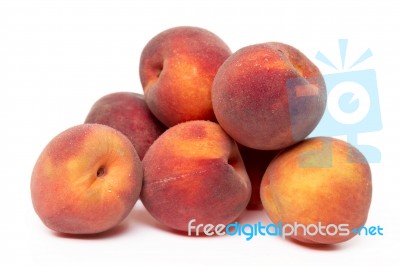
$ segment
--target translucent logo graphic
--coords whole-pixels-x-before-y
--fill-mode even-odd
[[[353,62],[346,62],[348,39],[338,39],[341,62],[341,67],[336,66],[323,52],[318,51],[316,55],[317,60],[333,69],[334,73],[323,75],[326,84],[327,94],[327,107],[323,116],[320,122],[316,128],[311,134],[311,136],[347,136],[347,141],[361,151],[370,163],[379,163],[381,160],[381,154],[379,148],[366,144],[359,144],[359,134],[364,133],[375,132],[382,129],[382,124],[379,101],[376,73],[374,69],[368,69],[353,71],[354,67],[358,66],[373,55],[371,50],[367,49]],[[293,88],[288,82],[289,106],[292,117],[292,108],[298,100],[290,96]],[[292,129],[294,137],[296,137],[295,127]],[[310,95],[307,97],[315,97],[315,95]]]
[[[293,236],[313,236],[317,235],[326,236],[347,236],[351,234],[367,236],[383,236],[383,229],[380,225],[376,226],[361,226],[357,228],[351,228],[350,225],[345,223],[341,224],[324,224],[320,222],[316,224],[308,224],[306,225],[296,222],[292,224],[283,224],[283,222],[264,224],[260,221],[256,223],[252,224],[247,223],[243,224],[236,222],[225,225],[223,224],[197,224],[197,219],[191,219],[188,223],[188,236],[198,236],[202,235],[209,236],[222,236],[226,235],[231,236],[245,236],[247,242],[257,236],[271,236],[280,237],[284,239]]]

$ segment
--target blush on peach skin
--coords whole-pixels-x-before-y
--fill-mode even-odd
[[[155,117],[148,108],[145,102],[143,95],[129,92],[117,92],[103,96],[93,104],[85,120],[85,123],[96,123],[106,125],[115,128],[126,136],[127,136],[134,146],[141,160],[152,143],[165,131],[166,127],[159,121]]]
[[[244,47],[233,54],[221,65],[215,77],[212,88],[212,102],[217,121],[226,132],[238,142],[245,146],[255,149],[268,150],[275,150],[287,147],[306,137],[316,126],[322,117],[326,104],[326,90],[323,78],[317,67],[303,54],[295,48],[285,44],[272,42]],[[304,97],[289,94],[292,86],[294,91],[298,88],[303,88],[302,93],[310,96]]]

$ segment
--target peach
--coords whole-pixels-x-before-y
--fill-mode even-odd
[[[245,166],[246,170],[251,182],[252,191],[250,200],[246,208],[249,210],[262,210],[263,207],[260,196],[260,185],[265,172],[269,164],[276,155],[278,154],[279,150],[273,150],[269,151],[252,149],[239,144],[238,147]]]
[[[115,128],[126,136],[132,143],[140,158],[142,159],[150,146],[165,130],[165,126],[158,121],[148,108],[142,95],[136,93],[126,92],[118,92],[106,95],[96,101],[90,110],[85,120],[85,123],[96,123],[106,125]]]
[[[188,223],[194,218],[198,224],[228,224],[237,218],[247,206],[251,192],[251,185],[243,164],[237,145],[222,129],[218,124],[208,121],[189,121],[170,128],[153,143],[143,160],[144,178],[141,199],[148,212],[160,222],[170,228],[182,231],[188,231]]]
[[[47,227],[57,232],[75,234],[89,234],[103,232],[116,226],[128,215],[139,197],[142,183],[143,172],[140,160],[133,146],[127,137],[113,128],[98,124],[84,124],[67,129],[51,140],[41,153],[34,167],[31,179],[31,196],[34,209],[40,218]]]
[[[297,234],[290,237],[299,241],[309,243],[333,244],[345,241],[351,238],[355,235],[352,230],[364,225],[367,219],[372,194],[371,173],[369,165],[363,155],[354,147],[343,141],[326,137],[319,137],[305,140],[281,152],[271,163],[266,171],[261,184],[261,199],[264,207],[272,222],[292,225],[301,224],[310,229],[307,234],[307,229],[299,227]],[[317,230],[316,226],[321,226],[321,230]]]
[[[322,75],[316,66],[302,53],[298,49],[282,43],[269,42],[245,47],[232,54],[220,67],[215,77],[212,87],[212,103],[217,120],[223,129],[238,142],[250,148],[265,150],[275,150],[287,147],[306,137],[316,127],[324,112],[326,104],[326,88]]]
[[[139,69],[140,78],[144,91],[146,101],[150,109],[161,122],[170,127],[179,123],[192,120],[215,120],[211,100],[211,86],[215,75],[219,67],[231,53],[229,47],[216,35],[204,29],[196,27],[183,26],[169,29],[160,33],[150,40],[144,48],[141,55]]]

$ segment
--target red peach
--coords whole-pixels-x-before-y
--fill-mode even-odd
[[[212,103],[217,120],[223,129],[238,142],[250,148],[265,150],[275,150],[287,147],[306,137],[316,127],[324,112],[326,104],[326,90],[324,80],[318,68],[302,53],[297,49],[285,44],[272,42],[244,47],[233,54],[222,64],[215,77],[212,88]]]
[[[85,123],[96,123],[106,125],[115,128],[126,136],[132,143],[141,159],[142,159],[150,146],[166,129],[164,125],[160,123],[147,107],[143,95],[129,92],[117,92],[104,96],[95,102],[88,114],[85,120]]]
[[[144,205],[151,215],[165,225],[173,229],[184,231],[188,231],[188,222],[195,218],[198,224],[227,224],[237,218],[245,208],[249,201],[251,190],[251,184],[246,172],[236,144],[222,129],[218,124],[207,121],[189,121],[175,126],[169,129],[155,141],[143,159],[144,179],[141,199]]]
[[[150,109],[161,122],[170,127],[179,123],[192,120],[215,120],[211,102],[211,86],[215,75],[219,67],[231,53],[227,45],[216,35],[204,29],[195,27],[182,26],[169,29],[160,33],[150,40],[144,48],[141,55],[139,68],[141,81],[144,91],[146,101]]]
[[[31,193],[32,201],[35,211],[46,226],[53,230],[64,233],[77,234],[89,234],[102,232],[110,229],[117,225],[129,214],[140,194],[143,174],[140,160],[132,144],[123,134],[108,126],[97,124],[85,124],[70,128],[56,136],[45,148],[39,157],[34,167],[31,179]]]

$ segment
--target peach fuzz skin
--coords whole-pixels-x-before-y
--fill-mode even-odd
[[[264,150],[278,150],[289,146],[306,137],[316,127],[324,112],[326,104],[326,90],[323,78],[319,70],[307,57],[294,47],[281,43],[271,42],[244,47],[233,54],[222,64],[215,77],[212,88],[212,103],[217,120],[223,129],[238,142],[250,148]]]
[[[142,159],[150,146],[165,130],[166,128],[162,123],[158,121],[148,108],[145,102],[143,95],[129,92],[116,92],[102,97],[94,103],[85,120],[85,123],[96,123],[106,125],[116,129],[125,135],[132,143],[140,158]]]
[[[179,123],[192,120],[215,120],[211,102],[211,86],[215,75],[219,67],[231,53],[229,47],[216,35],[204,29],[195,27],[183,26],[169,29],[158,34],[147,43],[142,52],[140,60],[139,71],[141,83],[143,87],[146,101],[150,109],[159,120],[167,126],[170,127]]]
[[[261,183],[261,200],[268,215],[274,223],[292,224],[296,222],[305,225],[313,224],[318,225],[319,221],[324,226],[330,224],[348,224],[349,230],[363,226],[367,220],[372,194],[371,171],[365,157],[355,148],[349,144],[340,140],[324,137],[319,137],[306,140],[281,152],[269,165]],[[303,243],[316,244],[334,244],[348,240],[356,235],[350,232],[350,235],[328,235],[318,234],[314,236],[301,234],[291,237]]]
[[[51,140],[40,155],[34,167],[31,179],[31,195],[34,209],[40,218],[47,227],[58,232],[72,234],[88,234],[99,233],[111,229],[122,221],[130,212],[139,197],[142,183],[143,172],[140,160],[130,141],[121,133],[110,127],[97,124],[85,124],[70,128],[61,133]]]
[[[143,160],[144,178],[141,199],[148,212],[160,222],[170,228],[182,231],[188,231],[188,221],[195,219],[197,224],[228,224],[237,218],[248,205],[251,192],[251,185],[235,142],[215,123],[207,121],[189,121],[170,128],[153,143]]]

